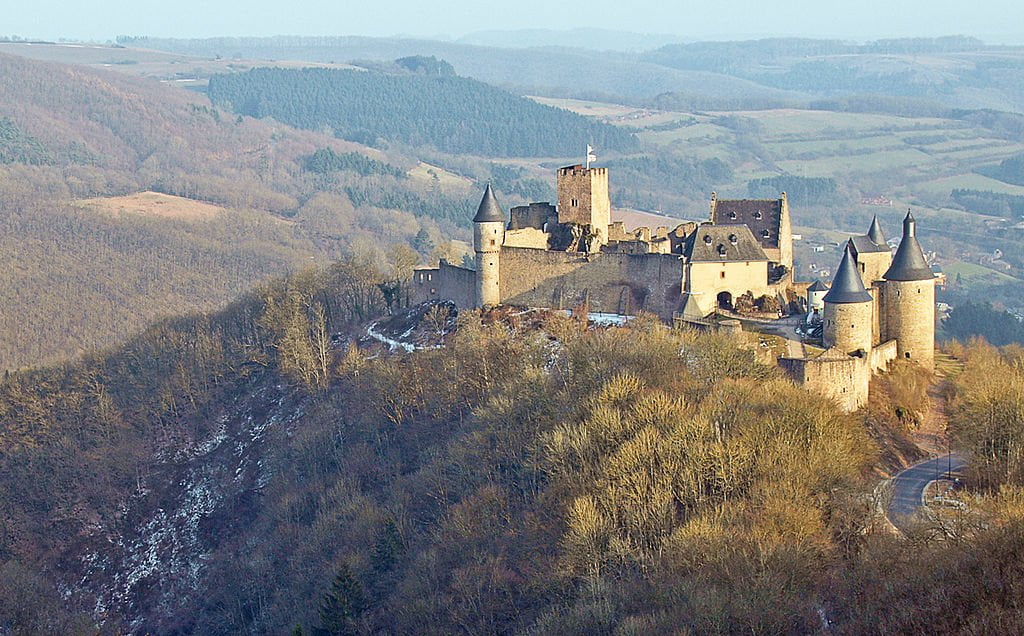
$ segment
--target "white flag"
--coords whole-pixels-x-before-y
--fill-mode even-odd
[[[596,162],[597,158],[593,151],[593,147],[589,144],[587,146],[587,156],[586,154],[587,167],[589,168],[591,162]]]

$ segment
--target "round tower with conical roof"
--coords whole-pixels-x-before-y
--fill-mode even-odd
[[[872,349],[873,298],[866,290],[857,269],[849,242],[830,289],[824,297],[823,345],[826,349],[833,348],[847,354],[859,351],[868,352]]]
[[[901,242],[889,268],[884,275],[882,301],[883,323],[883,340],[896,340],[898,357],[915,361],[930,371],[934,366],[935,316],[935,277],[916,238],[916,222],[909,209],[903,223],[903,233]]]
[[[499,263],[501,249],[504,239],[505,217],[497,201],[490,184],[488,183],[474,219],[474,248],[476,256],[476,305],[481,308],[501,304],[500,290]]]

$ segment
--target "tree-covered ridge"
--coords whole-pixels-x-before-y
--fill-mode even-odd
[[[10,163],[43,164],[52,162],[52,158],[43,145],[35,138],[26,134],[8,117],[0,117],[0,163]]]
[[[1024,196],[1003,193],[984,190],[962,189],[951,190],[951,199],[966,210],[980,214],[1008,218],[1013,218],[1024,215]]]
[[[804,177],[787,175],[749,180],[747,186],[749,195],[754,198],[778,198],[781,192],[786,192],[789,202],[800,205],[829,204],[836,198],[838,188],[836,180],[832,178],[814,177]]]
[[[446,152],[488,156],[572,156],[587,143],[610,150],[632,150],[638,143],[631,133],[557,108],[545,106],[469,78],[414,75],[389,75],[381,73],[324,69],[283,69],[261,68],[238,74],[212,76],[208,91],[214,104],[231,106],[236,112],[255,117],[269,117],[305,129],[331,128],[339,137],[367,143],[393,141],[415,146],[430,146]]]
[[[308,171],[319,174],[327,174],[331,172],[340,170],[353,172],[362,176],[379,175],[387,175],[399,178],[406,177],[405,172],[397,167],[371,158],[359,153],[338,153],[329,148],[320,148],[310,155],[301,158],[303,167]]]

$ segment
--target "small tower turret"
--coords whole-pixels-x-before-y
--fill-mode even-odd
[[[867,236],[875,245],[884,246],[887,244],[878,219],[877,215],[874,215],[871,225],[867,234]]]
[[[856,266],[849,242],[830,290],[824,297],[823,345],[827,348],[835,348],[846,354],[858,351],[869,352],[872,347],[872,319],[873,297],[866,291]]]
[[[909,209],[903,223],[903,233],[901,242],[889,268],[884,275],[885,280],[882,297],[883,323],[883,340],[895,339],[897,343],[897,354],[900,358],[914,360],[929,370],[934,368],[935,310],[935,278],[916,237],[916,222]]]
[[[474,227],[474,247],[476,258],[476,306],[483,307],[496,305],[501,303],[499,269],[499,260],[501,248],[504,241],[505,217],[497,201],[490,184],[488,183],[473,221]]]

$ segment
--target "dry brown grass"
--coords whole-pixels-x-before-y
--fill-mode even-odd
[[[140,215],[191,221],[203,221],[210,220],[223,213],[224,209],[212,204],[150,191],[123,196],[85,199],[77,202],[80,207],[114,216],[129,215]]]

